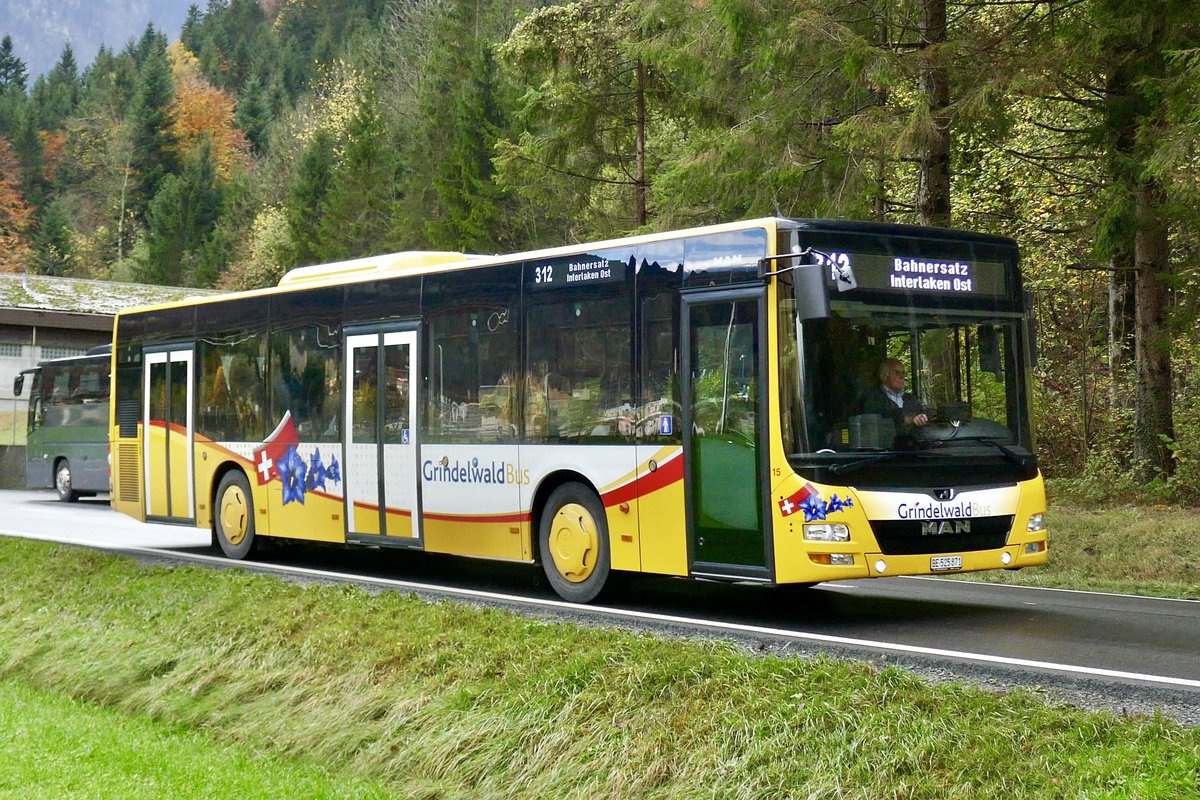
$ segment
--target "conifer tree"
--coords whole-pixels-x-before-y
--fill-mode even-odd
[[[14,87],[23,93],[27,87],[27,72],[25,64],[14,52],[11,35],[5,35],[0,42],[0,92],[7,91],[10,87]]]
[[[365,256],[377,251],[388,235],[392,208],[396,195],[396,169],[395,148],[391,145],[375,97],[369,91],[362,96],[345,132],[344,151],[336,166],[330,188],[323,201],[323,211],[318,228],[319,239],[318,256],[326,261]]]
[[[434,206],[425,227],[428,240],[433,247],[468,251],[497,249],[502,217],[501,192],[493,180],[494,142],[502,123],[497,94],[498,76],[490,42],[478,34],[480,9],[476,3],[459,3],[450,10],[434,42],[425,68],[432,78],[420,103],[427,126]]]
[[[177,170],[176,141],[172,133],[171,104],[174,97],[171,70],[166,54],[165,38],[152,37],[150,46],[139,49],[143,54],[138,80],[127,118],[132,148],[131,166],[140,188],[131,207],[139,213],[157,192],[163,180]]]
[[[204,142],[179,175],[171,174],[166,176],[148,208],[147,259],[139,271],[139,277],[146,282],[169,285],[197,285],[201,282],[196,274],[205,246],[217,223],[222,201],[222,193],[209,143]]]
[[[68,42],[64,47],[59,60],[46,77],[36,80],[31,99],[38,113],[37,122],[40,129],[44,131],[61,130],[66,119],[74,114],[79,105],[83,88],[82,82],[71,46]]]
[[[0,43],[0,136],[12,137],[15,133],[17,120],[27,101],[26,92],[26,67],[13,51],[11,36],[6,35]]]
[[[319,128],[304,152],[295,178],[289,189],[284,208],[284,215],[289,233],[290,266],[308,265],[319,262],[321,250],[319,228],[325,200],[333,184],[335,138],[327,129]]]
[[[33,258],[37,273],[58,276],[69,275],[72,270],[72,228],[62,200],[56,197],[49,202],[42,211],[33,238]]]

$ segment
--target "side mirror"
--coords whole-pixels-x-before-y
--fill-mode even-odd
[[[815,264],[803,264],[795,267],[791,272],[794,288],[797,323],[809,320],[830,318],[830,311],[828,289],[826,279],[829,271],[827,266]]]
[[[25,378],[24,374],[18,374],[14,381],[14,396],[19,397],[22,393]]]

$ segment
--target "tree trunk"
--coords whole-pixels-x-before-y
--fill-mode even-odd
[[[929,105],[932,128],[920,152],[916,206],[919,220],[922,224],[947,227],[950,223],[951,214],[950,195],[950,79],[943,50],[946,40],[946,0],[923,0],[924,17],[920,32],[920,85]]]
[[[1128,248],[1122,248],[1110,257],[1110,270],[1108,275],[1107,336],[1109,381],[1108,402],[1110,414],[1114,416],[1129,408],[1126,374],[1134,351],[1135,313],[1134,290],[1135,279],[1133,251]]]
[[[636,65],[636,78],[637,82],[636,97],[637,108],[636,151],[636,169],[635,180],[637,223],[639,227],[646,225],[648,220],[646,176],[645,172],[646,128],[645,75],[645,64],[639,58]]]
[[[1135,455],[1143,469],[1142,480],[1148,480],[1157,475],[1168,476],[1174,473],[1174,459],[1168,443],[1174,440],[1173,427],[1171,360],[1172,339],[1167,320],[1171,296],[1168,229],[1164,216],[1165,192],[1157,181],[1146,181],[1136,187],[1137,231],[1135,240],[1136,286],[1135,298],[1137,386],[1135,408]]]

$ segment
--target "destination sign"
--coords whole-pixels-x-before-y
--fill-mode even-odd
[[[1005,268],[1003,263],[960,259],[935,259],[894,255],[830,252],[817,254],[817,262],[830,268],[829,279],[838,293],[858,290],[900,292],[955,296],[1002,296],[1006,294]]]
[[[536,289],[568,288],[584,285],[618,283],[623,282],[626,277],[628,266],[624,260],[611,260],[601,255],[583,253],[576,255],[527,264],[526,281]]]

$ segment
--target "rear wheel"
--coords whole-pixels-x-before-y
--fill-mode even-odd
[[[239,560],[245,558],[256,550],[256,541],[252,497],[248,480],[239,470],[227,472],[220,482],[216,493],[214,523],[214,532],[217,543],[227,557]]]
[[[55,486],[59,499],[64,502],[72,503],[77,501],[80,494],[73,489],[70,464],[68,460],[63,459],[58,462],[55,471]]]
[[[542,511],[539,527],[539,544],[543,568],[552,587],[561,597],[572,602],[586,603],[596,598],[604,587],[610,573],[610,557],[606,518],[599,497],[589,488],[579,483],[566,483],[552,492]]]

